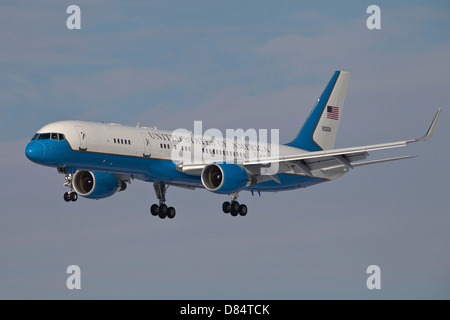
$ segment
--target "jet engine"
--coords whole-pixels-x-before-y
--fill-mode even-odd
[[[208,190],[217,193],[224,194],[228,194],[241,191],[243,188],[256,184],[256,179],[249,175],[245,169],[238,165],[234,164],[222,164],[212,163],[203,168],[201,175],[201,180],[204,187]]]
[[[73,187],[76,192],[81,196],[91,199],[100,199],[105,198],[111,196],[117,192],[122,191],[126,189],[126,183],[118,178],[115,174],[109,173],[98,172],[82,171],[78,171],[74,174],[73,181]]]

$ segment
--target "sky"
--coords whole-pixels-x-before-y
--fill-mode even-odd
[[[449,137],[450,66],[450,5],[448,1],[237,1],[233,0],[147,1],[4,1],[0,3],[0,162],[0,299],[450,299],[450,286]],[[175,220],[162,220],[150,215],[149,206],[157,201],[151,184],[134,180],[127,190],[104,200],[81,199],[70,203],[63,202],[64,178],[53,168],[38,166],[24,156],[25,145],[41,126],[59,120],[103,121],[173,130],[180,128],[192,129],[195,120],[203,120],[203,128],[279,129],[282,144],[290,141],[297,133],[335,70],[346,70],[352,74],[335,147],[349,147],[417,138],[425,133],[438,107],[443,110],[433,139],[396,150],[373,152],[370,159],[408,155],[418,155],[411,159],[357,168],[339,179],[304,189],[255,196],[243,191],[238,200],[249,206],[247,217],[232,217],[221,212],[221,204],[229,198],[203,190],[192,191],[169,186],[166,202],[178,210]],[[81,8],[81,30],[68,30],[66,8],[73,3]],[[377,4],[381,11],[381,30],[369,30],[366,25],[368,5]],[[81,272],[81,290],[69,290],[66,285],[68,265],[79,265]],[[381,271],[381,290],[368,290],[366,268],[377,264]]]

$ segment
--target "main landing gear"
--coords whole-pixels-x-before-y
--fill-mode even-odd
[[[225,214],[229,213],[233,216],[237,216],[238,214],[242,216],[244,216],[248,213],[247,206],[244,204],[239,204],[239,202],[237,202],[238,193],[233,193],[231,196],[231,202],[227,201],[222,204],[222,209]]]
[[[64,200],[67,202],[73,201],[74,203],[78,198],[78,194],[73,190],[73,186],[72,182],[73,178],[73,174],[70,174],[66,173],[65,176],[65,181],[64,186],[68,187],[69,188],[69,192],[65,192],[63,196]]]
[[[166,184],[162,183],[156,183],[156,181],[153,185],[155,190],[156,195],[159,201],[159,205],[157,204],[153,204],[150,209],[151,214],[154,216],[158,216],[162,219],[168,218],[171,219],[175,218],[176,212],[174,207],[168,207],[165,203],[166,199],[165,198],[166,191],[168,187]]]

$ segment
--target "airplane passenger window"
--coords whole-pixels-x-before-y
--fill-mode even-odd
[[[128,144],[131,145],[130,139],[129,141],[128,139]]]
[[[124,143],[122,138],[121,140],[121,144],[123,144]]]
[[[116,138],[114,138],[114,143],[116,143]]]
[[[127,144],[127,140],[124,140],[124,143]]]

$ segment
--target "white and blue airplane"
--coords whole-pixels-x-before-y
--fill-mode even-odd
[[[247,205],[238,203],[237,198],[240,191],[263,192],[275,192],[307,187],[336,179],[355,167],[409,158],[413,156],[406,156],[376,160],[364,161],[371,151],[401,147],[410,143],[427,140],[433,135],[441,109],[438,110],[426,134],[422,138],[373,145],[334,149],[335,140],[341,117],[350,76],[348,72],[336,71],[318,100],[299,133],[292,142],[283,145],[267,143],[263,146],[251,141],[240,142],[214,139],[193,134],[187,137],[176,136],[173,132],[144,127],[133,127],[120,125],[79,121],[63,121],[51,123],[41,128],[27,145],[25,152],[28,159],[41,165],[57,168],[58,173],[65,174],[65,184],[70,190],[64,194],[64,201],[77,201],[78,195],[91,199],[105,198],[126,189],[128,183],[135,179],[152,182],[159,204],[153,204],[150,209],[152,215],[162,218],[174,218],[176,209],[166,206],[166,191],[169,186],[183,187],[188,189],[203,188],[215,193],[231,195],[231,201],[225,201],[222,206],[223,211],[234,216],[247,214]],[[173,161],[173,154],[180,153],[192,154],[196,150],[202,155],[193,157],[194,161]],[[277,164],[277,171],[265,175],[264,167]],[[277,154],[270,151],[277,149]]]

